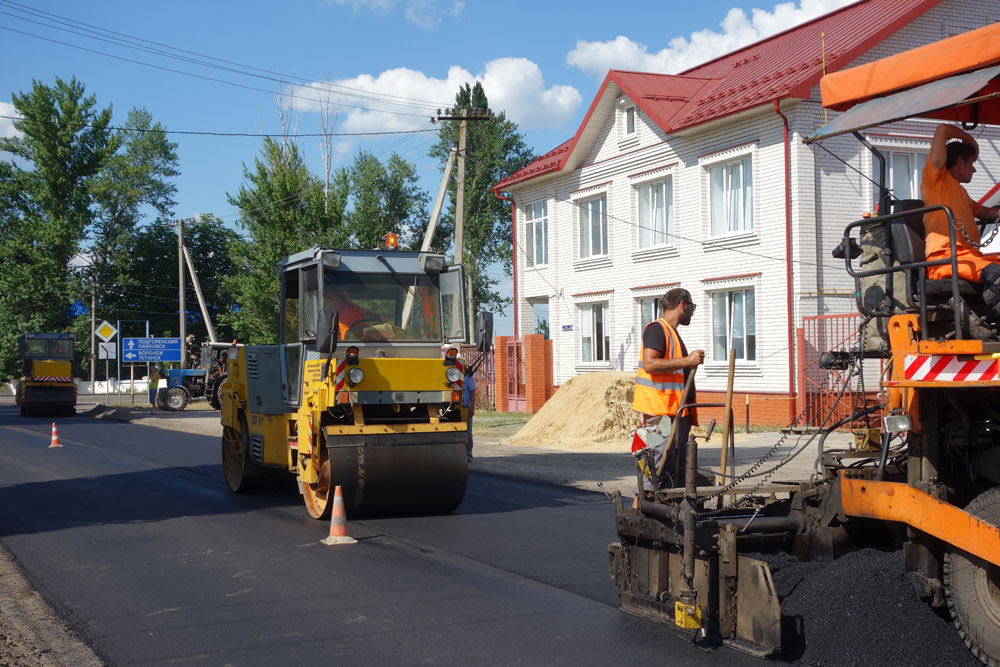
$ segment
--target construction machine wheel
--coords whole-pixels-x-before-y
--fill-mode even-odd
[[[963,640],[973,654],[982,662],[993,667],[1000,667],[1000,568],[960,550],[950,547],[944,561],[944,584],[948,605],[954,624]],[[1000,487],[994,487],[979,495],[965,508],[967,512],[993,525],[1000,525]]]
[[[318,481],[314,484],[302,484],[302,493],[305,506],[310,516],[316,519],[328,519],[331,514],[334,494],[331,485],[331,464],[325,436],[319,439],[316,455],[318,459]]]
[[[222,462],[224,475],[228,486],[235,493],[247,492],[252,464],[249,460],[249,443],[250,438],[245,415],[241,412],[238,420],[239,428],[227,426],[223,428],[222,443]]]
[[[189,396],[187,391],[181,387],[171,387],[165,392],[164,405],[165,409],[172,411],[182,411],[187,405],[189,401]]]

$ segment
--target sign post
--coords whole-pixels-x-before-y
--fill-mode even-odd
[[[100,344],[99,358],[105,359],[105,369],[106,399],[108,404],[110,404],[110,379],[108,365],[108,359],[117,359],[117,345],[112,341],[118,333],[118,329],[112,325],[107,320],[103,320],[101,324],[96,328],[95,332],[104,342]],[[91,385],[91,393],[94,394],[94,387]]]

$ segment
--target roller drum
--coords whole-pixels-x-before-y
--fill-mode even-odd
[[[454,511],[461,503],[465,494],[468,472],[465,431],[444,433],[410,434],[403,436],[364,436],[360,438],[350,438],[350,442],[338,442],[338,437],[327,437],[332,486],[341,485],[348,515],[437,513]]]

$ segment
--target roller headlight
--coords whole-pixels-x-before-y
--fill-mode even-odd
[[[364,374],[363,370],[359,367],[353,367],[348,371],[347,376],[349,381],[353,386],[362,382],[364,378]]]
[[[446,374],[446,380],[450,383],[455,383],[461,380],[462,376],[462,371],[455,366],[451,366],[446,369],[445,376]]]

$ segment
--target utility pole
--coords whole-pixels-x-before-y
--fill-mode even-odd
[[[193,218],[182,219],[171,221],[178,227],[178,268],[179,280],[178,285],[180,353],[180,367],[182,370],[186,368],[186,323],[185,318],[186,314],[185,297],[184,263],[184,225],[187,223],[195,223],[197,220]]]
[[[493,121],[493,115],[490,109],[485,110],[477,108],[472,109],[470,114],[468,108],[462,108],[459,116],[455,115],[456,109],[446,109],[443,116],[439,110],[437,118],[431,118],[435,122],[445,120],[460,120],[458,143],[456,187],[455,237],[454,260],[457,265],[463,263],[464,240],[465,194],[465,178],[466,172],[465,165],[468,125],[469,121]],[[465,273],[466,285],[467,311],[471,320],[467,322],[466,333],[466,339],[472,341],[471,330],[473,317],[474,302],[472,286],[472,271],[468,269]]]
[[[95,334],[96,288],[96,281],[93,264],[91,267],[91,304],[90,313],[91,325],[90,348],[90,381],[91,393],[94,393],[95,371],[96,356],[95,349]]]

